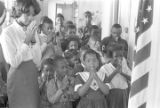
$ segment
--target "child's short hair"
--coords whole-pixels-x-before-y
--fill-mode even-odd
[[[49,23],[53,24],[53,22],[49,17],[45,16],[43,16],[40,20],[40,24],[44,25],[42,24],[46,23],[51,24]]]
[[[75,56],[79,54],[79,52],[78,51],[74,49],[71,49],[69,50],[65,52],[64,51],[64,55],[65,59],[70,59]]]
[[[66,21],[65,26],[72,25],[73,25],[73,22],[69,20],[70,21]]]
[[[122,28],[120,24],[115,24],[111,26],[113,27],[111,28]]]
[[[120,46],[116,46],[118,45],[114,46],[113,45],[112,52],[112,57],[114,52],[115,53],[117,54],[117,56],[123,57],[124,56],[123,52],[123,48]]]
[[[90,11],[86,11],[84,14],[85,17],[90,16],[92,17],[92,13]]]
[[[54,64],[54,62],[52,58],[48,58],[44,60],[41,65],[41,71],[42,71],[45,65],[53,66]]]
[[[68,29],[75,29],[76,31],[76,26],[74,24],[70,24],[66,26],[66,31],[68,31]]]
[[[92,25],[91,27],[91,31],[93,29],[98,29],[100,28],[96,25]]]
[[[65,42],[64,40],[61,45],[62,51],[68,50],[67,49],[68,47],[70,42],[72,41],[76,41],[78,44],[78,49],[81,47],[80,40],[78,36],[69,36],[66,40],[65,38]]]
[[[58,17],[63,19],[64,21],[64,16],[60,13],[58,13],[56,17],[57,19]]]

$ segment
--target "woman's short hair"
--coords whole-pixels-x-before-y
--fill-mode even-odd
[[[2,16],[5,9],[4,3],[1,1],[0,2],[0,18]]]
[[[12,8],[12,14],[11,12],[12,15],[11,16],[15,18],[17,18],[21,16],[21,14],[27,14],[28,13],[31,6],[34,8],[34,15],[35,15],[39,14],[40,10],[41,10],[39,5],[37,1],[35,0],[15,0],[15,3],[13,7]]]
[[[0,1],[0,27],[4,22],[6,17],[5,8],[4,2]]]

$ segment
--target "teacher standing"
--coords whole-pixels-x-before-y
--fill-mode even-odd
[[[7,80],[7,90],[9,102],[9,107],[12,108],[39,108],[39,94],[38,83],[37,78],[38,70],[36,66],[40,60],[38,56],[39,55],[38,53],[37,57],[33,56],[36,52],[32,49],[35,49],[36,44],[35,46],[31,46],[31,42],[35,34],[36,27],[32,25],[32,28],[28,28],[28,27],[31,23],[33,20],[35,15],[36,15],[40,12],[40,8],[39,5],[36,0],[16,0],[15,3],[14,13],[15,17],[15,21],[9,26],[2,31],[1,39],[0,39],[4,55],[6,62],[10,64],[10,69],[8,73]]]

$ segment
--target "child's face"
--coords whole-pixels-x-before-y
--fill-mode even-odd
[[[103,56],[103,60],[102,60],[104,64],[107,63],[109,63],[110,62],[112,58],[109,58],[107,54],[104,54]]]
[[[68,44],[68,49],[74,49],[78,50],[78,45],[77,41],[70,41],[69,46]]]
[[[80,62],[79,57],[80,56],[76,55],[74,56],[70,59],[70,63],[73,65],[79,64]]]
[[[88,71],[96,71],[98,69],[99,65],[99,61],[96,55],[97,54],[87,54],[84,61],[85,66]]]
[[[56,20],[56,25],[60,25],[59,26],[63,25],[63,23],[64,21],[62,17],[57,17]]]
[[[87,50],[81,50],[80,53],[80,60],[82,64],[84,64],[84,60],[83,59],[84,55]]]
[[[45,35],[49,35],[53,30],[53,24],[44,23],[42,27],[42,30]]]
[[[85,18],[85,22],[86,24],[90,24],[92,20],[92,16],[90,15],[86,15]]]
[[[65,59],[63,60],[58,61],[56,67],[56,71],[59,75],[64,76],[67,74],[68,69],[68,65]]]
[[[97,35],[95,36],[100,37],[100,30],[98,29],[92,29],[91,31],[91,35]]]
[[[89,43],[90,48],[97,51],[100,51],[100,43],[97,39],[97,41],[92,39],[90,39],[88,45]]]
[[[113,37],[113,38],[118,39],[120,36],[122,32],[122,29],[120,28],[115,28],[113,27],[111,31],[111,33]]]
[[[48,65],[44,65],[42,70],[42,74],[54,74],[54,72],[52,66]]]
[[[123,57],[121,53],[122,52],[113,52],[113,61],[115,66],[121,66]]]
[[[68,32],[67,30],[66,35],[73,36],[77,35],[76,34],[76,29],[68,29]]]

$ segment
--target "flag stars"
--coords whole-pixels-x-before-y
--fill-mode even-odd
[[[150,6],[148,6],[146,10],[149,12],[153,11],[152,10],[152,7]]]
[[[143,18],[142,22],[145,24],[148,22],[148,18]]]

